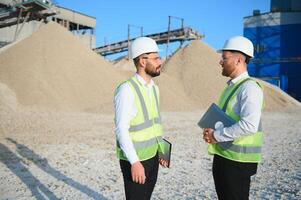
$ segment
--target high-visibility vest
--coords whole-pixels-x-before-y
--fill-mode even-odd
[[[253,134],[236,139],[234,141],[215,143],[217,144],[208,144],[208,150],[209,154],[216,154],[228,159],[235,161],[241,162],[252,163],[259,163],[261,160],[261,151],[263,140],[263,136],[261,120],[257,132]],[[250,78],[246,78],[234,84],[229,91],[227,87],[222,94],[218,104],[220,108],[226,112],[231,118],[237,122],[240,120],[240,117],[235,114],[233,110],[234,103],[238,93],[238,89],[241,85],[247,81],[255,81]],[[257,81],[256,83],[262,88],[260,84]]]
[[[135,104],[138,110],[137,114],[130,122],[129,134],[132,141],[137,154],[140,161],[147,160],[155,156],[157,151],[162,152],[164,151],[163,144],[163,139],[162,137],[163,131],[161,123],[161,118],[159,108],[160,104],[158,94],[158,87],[154,85],[152,89],[151,99],[144,87],[135,76],[129,79],[130,80],[125,81],[130,87],[135,97]],[[117,141],[117,157],[123,160],[127,160],[126,156],[120,147],[118,140]],[[119,89],[117,87],[116,91]]]

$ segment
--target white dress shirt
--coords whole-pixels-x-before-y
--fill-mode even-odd
[[[132,141],[129,134],[130,122],[137,114],[138,110],[135,104],[135,97],[133,92],[128,83],[123,83],[118,89],[114,98],[115,116],[115,131],[120,147],[123,151],[129,162],[132,164],[139,161],[137,154]],[[136,73],[135,76],[138,80],[145,88],[151,100],[152,88],[154,85],[153,79],[147,84],[145,80],[141,76]]]
[[[235,139],[255,133],[259,130],[258,129],[261,117],[261,111],[263,103],[263,91],[255,81],[248,81],[243,83],[238,90],[236,98],[234,99],[233,110],[236,115],[240,117],[240,120],[232,126],[223,128],[224,127],[218,128],[214,131],[214,135],[215,139],[219,142],[233,141]],[[246,72],[231,80],[227,82],[229,86],[228,89],[231,89],[234,85],[236,83],[240,80],[249,77],[248,73]]]

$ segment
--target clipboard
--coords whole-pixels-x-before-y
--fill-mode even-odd
[[[224,127],[228,127],[236,123],[236,121],[235,121],[222,110],[214,103],[208,108],[208,109],[199,121],[198,124],[199,127],[204,128],[209,128],[216,129],[222,125]]]
[[[163,138],[163,152],[158,152],[159,158],[159,159],[161,158],[165,160],[166,162],[167,160],[167,165],[168,169],[170,167],[171,155],[172,144],[167,140]]]

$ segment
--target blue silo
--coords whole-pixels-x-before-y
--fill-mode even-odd
[[[255,48],[255,53],[254,58],[248,69],[251,76],[257,77],[267,81],[278,86],[293,97],[300,101],[301,101],[301,0],[271,0],[271,11],[267,13],[262,13],[258,10],[253,10],[253,16],[244,17],[244,36],[252,40]]]

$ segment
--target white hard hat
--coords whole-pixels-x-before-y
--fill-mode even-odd
[[[147,37],[139,37],[132,42],[130,50],[130,55],[132,59],[133,59],[145,53],[158,52],[159,52],[159,49],[155,41],[155,40],[152,39]]]
[[[221,49],[217,52],[220,52],[224,50],[232,50],[241,52],[252,58],[254,57],[253,53],[254,51],[254,47],[251,41],[245,37],[241,36],[236,36],[232,37],[226,41],[222,49]]]

